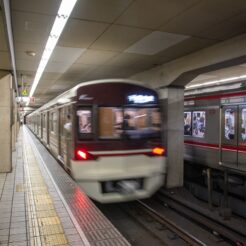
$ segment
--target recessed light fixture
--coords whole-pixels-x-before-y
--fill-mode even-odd
[[[29,97],[32,97],[46,66],[55,47],[63,30],[72,11],[77,1],[78,0],[62,0],[56,17],[50,33],[44,50],[33,82],[32,85],[29,95]]]
[[[36,56],[36,52],[32,51],[27,51],[25,52],[28,56],[32,56],[32,57]]]

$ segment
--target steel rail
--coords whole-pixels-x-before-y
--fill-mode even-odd
[[[152,208],[143,202],[139,200],[137,200],[137,201],[146,212],[151,216],[155,218],[155,220],[167,227],[167,228],[173,232],[174,232],[181,238],[188,243],[193,246],[205,246],[206,244],[201,241],[182,228],[180,227],[172,221],[166,218],[162,215],[160,214]]]
[[[215,221],[215,220],[201,213],[195,209],[187,206],[179,201],[176,200],[162,193],[157,195],[159,198],[159,200],[164,202],[168,204],[169,208],[170,208],[176,211],[185,217],[188,218],[196,223],[206,227],[207,228],[212,231],[216,231],[219,235],[225,239],[226,239],[237,245],[246,245],[246,238],[239,233],[229,228],[225,225],[221,224],[219,221]],[[159,197],[165,197],[165,200],[163,200]]]

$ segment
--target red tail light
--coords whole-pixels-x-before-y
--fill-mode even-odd
[[[163,156],[165,153],[165,149],[161,147],[156,147],[152,149],[152,154],[154,155]]]
[[[83,149],[77,149],[75,152],[75,159],[78,160],[96,160],[97,158],[97,156],[95,156],[89,153],[87,150]]]
[[[88,152],[87,152],[83,150],[77,150],[77,156],[81,158],[79,159],[87,160],[88,158]]]

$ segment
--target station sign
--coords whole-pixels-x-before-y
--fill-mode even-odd
[[[246,103],[246,97],[230,97],[232,98],[228,97],[230,98],[225,98],[221,99],[221,104],[240,104],[244,103],[242,104]]]

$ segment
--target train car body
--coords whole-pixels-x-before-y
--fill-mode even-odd
[[[82,83],[59,96],[32,113],[27,118],[28,126],[50,151],[64,166],[90,197],[102,203],[125,201],[149,197],[161,187],[165,180],[165,151],[161,143],[161,127],[157,93],[151,89],[138,85],[130,80],[104,80]]]
[[[187,161],[199,164],[216,169],[226,169],[230,171],[239,173],[246,174],[246,91],[240,91],[238,92],[224,93],[209,95],[186,97],[184,108],[184,132],[185,154],[184,159]]]

